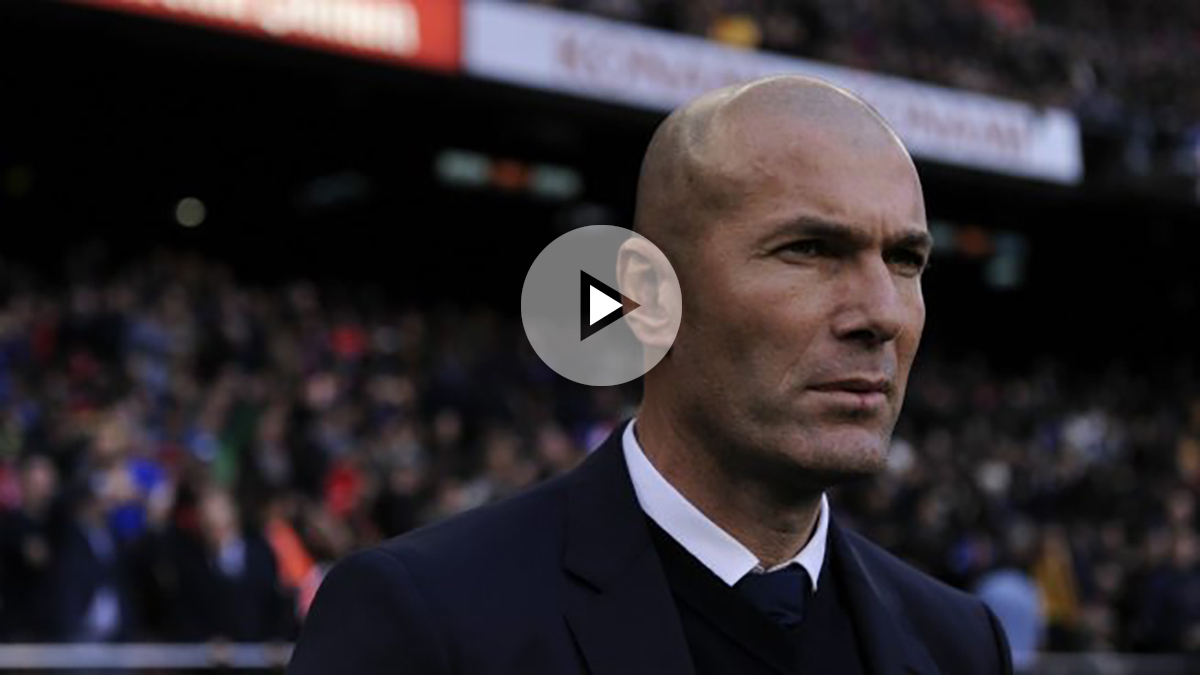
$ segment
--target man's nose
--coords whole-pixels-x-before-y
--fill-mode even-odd
[[[834,333],[839,339],[858,340],[870,345],[885,343],[896,338],[904,327],[905,305],[896,277],[882,258],[875,258],[854,265],[848,270],[838,291],[840,296],[833,324]]]

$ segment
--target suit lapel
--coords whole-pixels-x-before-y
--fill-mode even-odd
[[[694,670],[676,606],[653,545],[625,463],[621,438],[627,422],[623,423],[575,471],[568,492],[567,520],[564,565],[570,573],[565,590],[565,616],[593,675],[614,675],[669,674],[691,675]]]
[[[691,675],[695,672],[670,587],[657,556],[625,464],[621,438],[628,421],[618,426],[572,475],[568,491],[564,566],[569,573],[564,591],[565,617],[587,662],[591,675]],[[939,675],[938,668],[904,616],[899,600],[873,573],[856,544],[833,517],[829,530],[829,545],[837,561],[837,571],[844,575],[852,617],[872,675]]]
[[[922,643],[916,636],[903,613],[898,598],[878,580],[864,560],[855,542],[840,526],[835,518],[830,520],[829,545],[837,558],[838,570],[844,576],[850,605],[850,611],[860,643],[865,651],[868,671],[874,675],[907,675],[912,672],[921,675],[939,675],[939,670]]]

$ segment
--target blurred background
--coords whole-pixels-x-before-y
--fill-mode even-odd
[[[519,323],[519,291],[528,266],[547,243],[572,227],[630,223],[639,159],[663,112],[710,88],[777,72],[815,73],[860,92],[894,124],[918,160],[937,248],[924,282],[929,319],[885,475],[835,491],[833,505],[846,522],[944,581],[982,596],[1003,620],[1023,673],[1199,673],[1200,646],[1200,385],[1194,323],[1200,310],[1200,4],[1183,0],[929,0],[920,4],[864,0],[100,0],[0,2],[0,671],[197,673],[211,668],[280,672],[324,572],[346,553],[521,490],[573,467],[638,403],[639,385],[597,390],[562,380],[536,358]]]

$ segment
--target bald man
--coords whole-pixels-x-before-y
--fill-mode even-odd
[[[859,98],[826,83],[799,77],[775,77],[712,92],[674,112],[657,130],[646,154],[638,187],[635,229],[659,246],[659,252],[632,238],[618,254],[617,277],[623,291],[642,306],[625,318],[648,352],[666,354],[645,377],[642,407],[576,469],[517,496],[410,533],[339,562],[319,590],[288,673],[602,675],[941,673],[975,675],[1012,672],[1008,645],[995,617],[980,601],[928,577],[839,524],[824,493],[829,487],[882,469],[924,323],[921,277],[931,248],[919,179],[908,153],[890,127]],[[677,274],[682,297],[673,297],[667,262]]]

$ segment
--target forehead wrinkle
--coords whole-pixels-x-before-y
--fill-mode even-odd
[[[858,248],[868,248],[876,239],[869,230],[847,222],[809,215],[803,215],[784,220],[772,227],[763,239],[767,242],[784,237],[824,237],[843,240]],[[885,232],[881,246],[885,249],[911,245],[919,247],[932,245],[932,237],[925,228],[910,226],[895,232]]]

